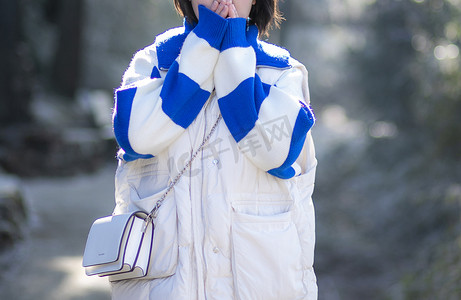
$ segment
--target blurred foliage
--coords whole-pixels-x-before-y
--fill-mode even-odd
[[[461,40],[461,2],[457,0],[420,0],[414,1],[380,0],[370,6],[366,14],[370,29],[365,48],[356,55],[355,60],[362,86],[363,98],[367,99],[365,109],[371,110],[372,114],[366,114],[373,119],[394,122],[400,130],[424,135],[425,148],[437,156],[461,157],[461,128],[459,118],[461,111],[461,58],[460,54]]]
[[[357,90],[358,100],[350,114],[366,124],[370,137],[364,150],[360,151],[345,143],[327,155],[324,160],[336,160],[335,167],[327,167],[319,172],[316,195],[324,195],[336,202],[318,205],[318,215],[329,215],[327,224],[319,224],[318,265],[327,276],[344,278],[342,283],[335,282],[335,288],[343,299],[461,299],[461,226],[460,222],[461,208],[461,94],[461,1],[455,0],[378,0],[370,3],[359,21],[366,37],[364,46],[351,50],[348,63],[353,68],[348,82]],[[329,288],[327,280],[324,287]]]

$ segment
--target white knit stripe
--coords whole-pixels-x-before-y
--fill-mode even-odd
[[[290,57],[290,63],[293,67],[293,73],[297,73],[297,76],[301,77],[302,97],[304,103],[309,104],[310,102],[310,98],[308,80],[308,72],[305,66],[298,61]],[[297,80],[293,77],[290,78],[294,79],[289,81],[294,83],[292,84],[297,84],[298,80]],[[296,88],[292,88],[291,90],[296,90]]]
[[[162,110],[162,100],[160,97],[160,91],[164,80],[145,80],[147,81],[137,83],[137,90],[133,101],[129,126],[128,135],[130,143],[134,151],[141,154],[149,154],[156,155],[161,152],[177,138],[184,130],[182,127],[174,123]],[[151,101],[144,101],[149,98]]]
[[[289,153],[292,134],[294,126],[300,110],[300,104],[296,99],[289,96],[275,87],[272,87],[268,96],[263,102],[260,109],[258,119],[254,128],[238,143],[239,147],[254,164],[265,171],[281,166],[285,161]]]
[[[214,76],[210,75],[207,80],[202,83],[201,83],[200,87],[204,90],[205,90],[211,93],[213,91],[214,87],[214,82],[213,77]]]
[[[294,97],[298,99],[304,99],[308,100],[308,91],[303,90],[304,86],[305,77],[301,68],[295,67],[284,72],[282,76],[284,76],[277,81],[277,87],[282,90]]]
[[[232,92],[242,81],[255,76],[256,62],[256,57],[252,47],[248,47],[244,48],[240,47],[234,47],[226,50],[221,53],[215,68],[214,75],[216,87],[216,90],[218,98],[222,98]]]
[[[129,67],[126,71],[123,76],[122,85],[123,86],[134,83],[136,81],[141,80],[145,78],[149,78],[153,68],[157,63],[155,49],[154,44],[142,50],[137,52],[131,61]]]
[[[186,39],[183,46],[184,51],[182,51],[178,61],[179,65],[179,72],[184,74],[197,83],[204,89],[210,91],[210,85],[209,81],[219,55],[219,50],[211,47],[207,41],[198,37],[194,32],[191,32]]]

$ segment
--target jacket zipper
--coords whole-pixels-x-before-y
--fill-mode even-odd
[[[192,210],[194,251],[196,268],[197,290],[197,298],[201,300],[206,298],[206,292],[205,288],[206,284],[206,271],[204,247],[205,231],[206,230],[204,220],[205,216],[204,213],[204,209],[206,193],[204,194],[203,192],[205,184],[205,171],[203,159],[203,148],[200,155],[200,161],[197,160],[193,163],[200,164],[201,169],[200,176],[195,176],[191,178],[191,184],[190,188],[192,191],[190,192],[193,210]],[[216,93],[213,91],[205,105],[202,116],[204,121],[203,129],[201,141],[206,137],[210,128],[208,128],[208,117],[210,104]]]

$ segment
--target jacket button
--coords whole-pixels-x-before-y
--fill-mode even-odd
[[[219,162],[219,160],[215,159],[211,162],[215,165],[217,165]]]
[[[218,247],[214,247],[213,250],[214,253],[218,253],[219,252],[219,248]]]

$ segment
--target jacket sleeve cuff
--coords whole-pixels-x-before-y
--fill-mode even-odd
[[[213,48],[220,49],[223,37],[225,32],[228,25],[227,20],[218,15],[202,5],[199,5],[199,21],[197,25],[194,30],[194,32],[197,36],[206,40]]]
[[[228,20],[228,25],[221,47],[221,52],[229,48],[236,47],[246,47],[250,46],[246,38],[246,32],[247,20],[243,18],[232,18]]]

